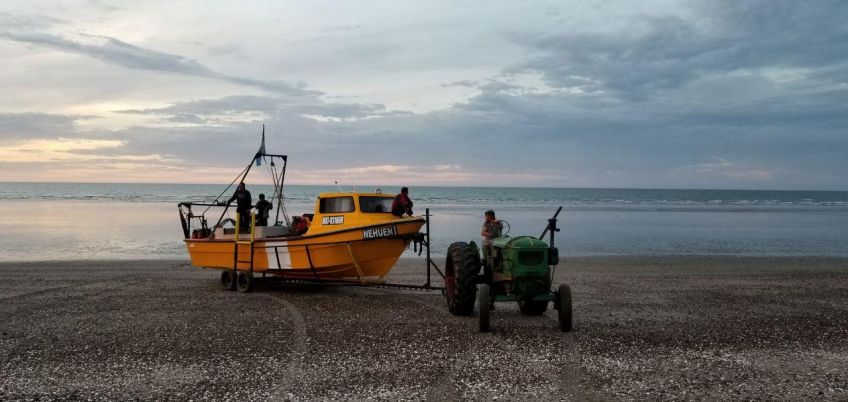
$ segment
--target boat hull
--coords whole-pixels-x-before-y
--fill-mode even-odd
[[[359,226],[311,236],[283,237],[257,239],[252,243],[243,240],[238,243],[238,258],[235,257],[236,240],[186,239],[186,244],[193,266],[223,269],[233,269],[279,275],[286,278],[315,280],[380,279],[390,271],[424,223],[424,219],[412,218],[378,224]]]

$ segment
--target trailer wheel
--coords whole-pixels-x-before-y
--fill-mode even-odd
[[[472,315],[474,308],[475,298],[477,290],[477,277],[480,270],[480,258],[476,251],[468,244],[464,242],[457,242],[450,245],[445,266],[445,284],[448,308],[452,314],[462,316]]]
[[[479,286],[477,298],[479,309],[479,332],[488,332],[490,329],[490,325],[491,297],[490,287],[486,284],[482,284]]]
[[[563,332],[568,332],[572,330],[572,299],[570,287],[565,284],[560,284],[557,294],[559,304],[558,311],[558,318],[560,330]]]
[[[526,301],[520,301],[518,302],[521,313],[525,315],[531,316],[535,316],[542,315],[547,310],[548,302],[546,301],[541,301],[530,300]]]
[[[249,293],[253,290],[254,278],[252,273],[248,272],[239,272],[237,276],[237,288],[239,292]]]
[[[221,284],[224,290],[231,291],[236,290],[236,277],[235,279],[236,273],[232,270],[224,270],[221,275]]]

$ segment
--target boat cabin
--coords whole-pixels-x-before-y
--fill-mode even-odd
[[[390,214],[394,196],[380,193],[363,193],[337,192],[335,193],[321,193],[316,200],[314,216],[306,234],[315,234],[333,231],[344,228],[366,225],[388,221],[396,218]]]
[[[256,226],[254,232],[256,238],[261,238],[311,235],[335,231],[348,228],[386,222],[397,218],[390,214],[394,196],[389,194],[375,193],[332,192],[334,193],[322,193],[317,197],[309,228],[304,233],[297,233],[287,226]],[[231,239],[235,237],[235,229],[219,227],[215,229],[215,239]],[[242,233],[241,237],[248,236]]]

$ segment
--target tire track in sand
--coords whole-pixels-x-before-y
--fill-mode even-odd
[[[463,365],[462,359],[458,358],[440,375],[436,379],[432,381],[424,397],[426,401],[435,401],[458,400],[460,396],[450,382],[451,376],[459,370]],[[386,289],[372,288],[361,288],[360,290],[369,291],[382,295],[399,296],[408,301],[418,304],[438,313],[440,315],[458,323],[462,323],[467,320],[460,319],[448,313],[447,307],[440,308],[429,301],[416,297],[414,295]]]
[[[8,295],[4,295],[0,296],[0,301],[16,300],[17,299],[27,298],[31,296],[36,296],[69,289],[86,289],[106,284],[125,284],[130,283],[136,278],[132,275],[124,275],[111,278],[98,280],[91,282],[72,283],[70,284],[56,286],[19,293],[15,293]]]
[[[292,400],[296,397],[292,392],[301,380],[303,364],[308,350],[308,335],[306,322],[302,313],[294,304],[280,296],[275,296],[268,294],[255,294],[270,300],[283,306],[292,318],[295,332],[292,352],[285,370],[279,379],[280,384],[271,391],[268,399],[273,401],[286,400]]]

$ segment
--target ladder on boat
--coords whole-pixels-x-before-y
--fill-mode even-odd
[[[255,214],[251,213],[250,236],[249,240],[239,240],[240,230],[240,217],[238,213],[236,215],[235,236],[235,240],[233,258],[233,271],[239,271],[239,264],[248,264],[250,274],[252,274],[254,270],[255,242],[255,224],[256,218]],[[240,260],[239,257],[240,246],[249,246],[250,252],[248,260]]]

